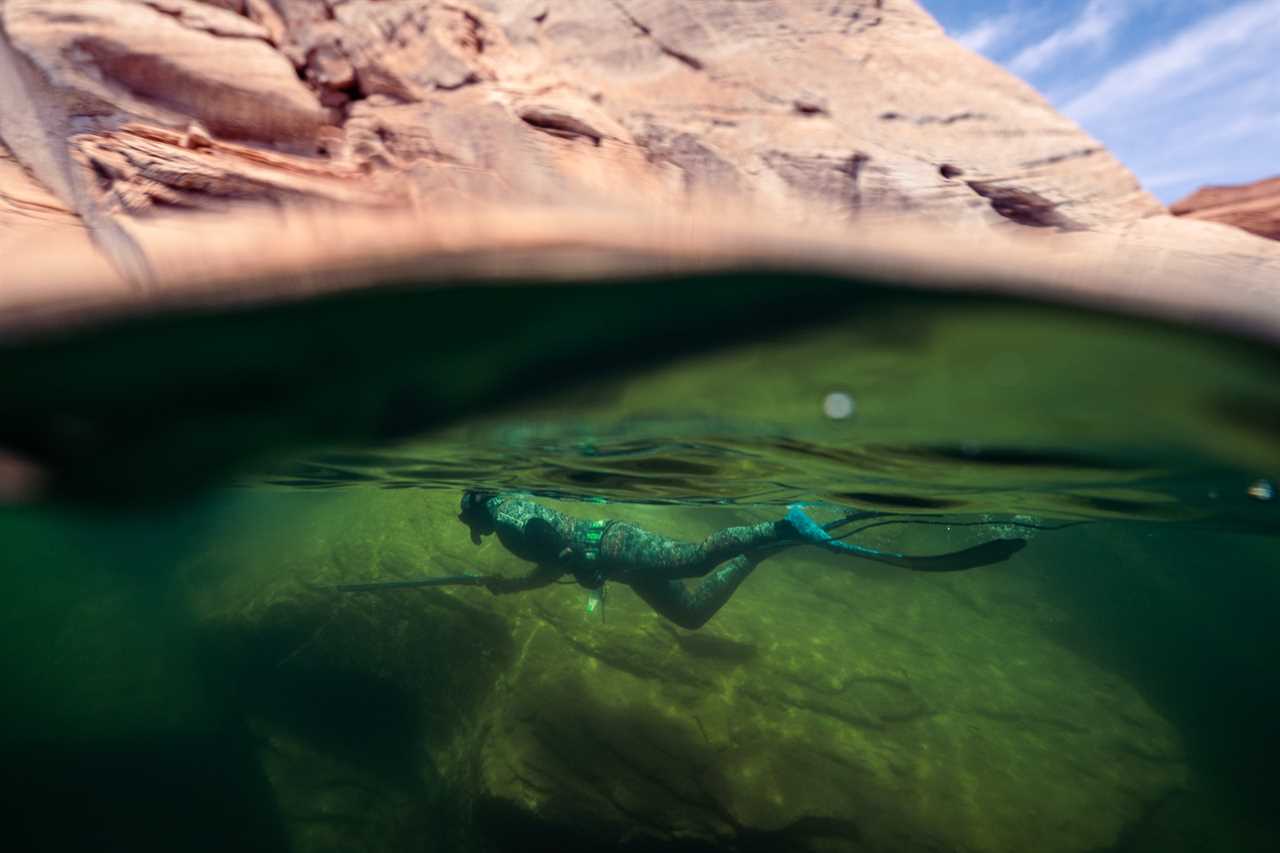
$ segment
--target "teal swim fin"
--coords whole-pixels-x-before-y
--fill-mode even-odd
[[[930,556],[916,556],[880,550],[836,539],[825,529],[806,514],[799,504],[789,507],[786,519],[803,541],[834,552],[849,554],[915,571],[938,572],[961,571],[1004,561],[1027,545],[1026,540],[1021,538],[995,540],[950,553]]]

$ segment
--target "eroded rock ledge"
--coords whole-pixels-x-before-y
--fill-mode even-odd
[[[1021,82],[957,45],[911,0],[708,2],[524,0],[3,0],[0,10],[0,190],[6,200],[45,198],[37,207],[13,201],[0,210],[0,246],[13,246],[0,293],[0,325],[8,328],[83,322],[99,315],[230,299],[271,299],[378,282],[390,259],[419,276],[465,278],[479,267],[440,255],[485,250],[493,256],[477,263],[490,272],[512,254],[532,251],[542,259],[521,269],[557,278],[629,273],[635,266],[690,270],[705,261],[819,266],[846,274],[879,274],[888,267],[917,283],[997,286],[1063,298],[1082,298],[1280,337],[1280,298],[1271,287],[1280,251],[1204,223],[1174,222],[1119,162]],[[590,265],[556,254],[569,244],[588,248]]]
[[[558,201],[643,199],[668,208],[708,194],[785,221],[841,221],[876,213],[907,213],[1005,226],[1089,227],[1120,223],[1162,211],[1120,164],[1019,82],[947,40],[937,25],[913,3],[852,0],[836,3],[634,2],[440,2],[436,0],[7,0],[0,5],[5,103],[0,135],[21,162],[87,224],[98,244],[129,278],[150,272],[151,238],[133,222],[229,201],[283,204],[309,198],[353,204],[430,208],[445,200]],[[356,180],[361,191],[333,189]]]
[[[1216,222],[1234,226],[1262,237],[1280,241],[1280,176],[1243,185],[1204,187],[1172,205],[1170,209],[1176,215],[1192,219]]]

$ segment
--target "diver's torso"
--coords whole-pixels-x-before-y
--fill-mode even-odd
[[[528,494],[501,495],[494,499],[490,506],[496,534],[507,549],[519,558],[541,564],[551,563],[559,560],[559,553],[565,548],[574,548],[575,534],[580,522],[562,513],[535,503]]]
[[[601,540],[617,522],[579,520],[536,503],[528,494],[513,494],[497,496],[489,506],[497,536],[506,548],[519,558],[542,565],[558,565],[568,574],[573,574],[580,584],[589,587],[597,586],[617,573],[619,567],[601,552]],[[570,552],[561,556],[566,548]]]

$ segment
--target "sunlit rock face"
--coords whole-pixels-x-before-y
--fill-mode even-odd
[[[1231,225],[1260,236],[1280,240],[1280,176],[1239,186],[1214,186],[1204,187],[1172,205],[1171,212],[1183,217]]]
[[[923,283],[1007,280],[1019,291],[1148,306],[1169,315],[1280,335],[1280,302],[1266,285],[1280,266],[1280,250],[1206,224],[1175,221],[1117,160],[1020,80],[949,40],[934,20],[911,0],[704,0],[523,0],[472,2],[401,0],[5,0],[0,6],[1,196],[19,201],[0,209],[0,245],[23,244],[0,289],[2,316],[76,322],[91,305],[148,311],[161,284],[169,303],[316,289],[316,271],[346,270],[344,282],[372,282],[380,258],[413,256],[416,271],[440,268],[420,257],[447,251],[585,245],[607,256],[591,269],[617,271],[635,256],[731,259],[759,263],[752,251],[769,245],[774,265],[836,257],[842,272],[882,264],[884,250]],[[23,202],[34,186],[67,214],[58,222]],[[555,276],[584,275],[582,264],[551,262]]]
[[[916,3],[863,0],[828,2],[491,2],[264,0],[7,0],[2,10],[5,107],[0,132],[20,162],[84,219],[116,264],[136,274],[155,239],[140,222],[200,208],[228,212],[247,202],[283,203],[306,198],[358,205],[407,204],[422,208],[459,200],[656,202],[669,206],[708,196],[789,220],[847,221],[868,214],[912,214],[1010,227],[1077,230],[1158,214],[1162,208],[1113,157],[1015,78],[953,43]]]

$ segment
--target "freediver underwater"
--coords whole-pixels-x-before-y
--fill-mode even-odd
[[[955,572],[1003,562],[1026,546],[1025,538],[997,538],[965,549],[937,555],[921,556],[885,551],[846,541],[831,531],[879,514],[841,508],[841,517],[821,525],[807,513],[804,504],[792,504],[783,519],[723,528],[694,543],[678,541],[621,520],[577,518],[539,503],[531,493],[466,490],[461,498],[458,519],[469,528],[473,544],[480,544],[484,536],[495,535],[508,552],[535,567],[521,577],[459,575],[412,580],[338,585],[339,592],[365,592],[435,586],[479,586],[496,595],[530,591],[555,583],[574,582],[590,591],[588,612],[604,604],[607,582],[626,584],[657,613],[688,631],[701,628],[719,611],[763,560],[791,547],[806,545],[921,572]]]

